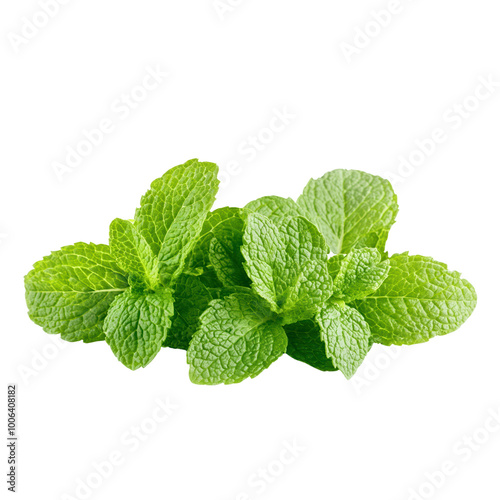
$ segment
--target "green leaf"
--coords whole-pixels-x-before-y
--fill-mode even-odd
[[[371,233],[366,236],[362,238],[356,243],[355,248],[366,248],[364,247],[374,248],[378,250],[382,256],[383,260],[388,259],[389,255],[385,250],[386,244],[389,234],[389,229],[385,228],[377,232]]]
[[[154,293],[147,293],[135,291],[128,291],[117,298],[113,303],[105,320],[104,327],[106,334],[106,341],[115,355],[124,365],[132,370],[147,366],[159,352],[166,337],[171,323],[170,319],[174,311],[172,293],[165,288]]]
[[[313,224],[301,217],[284,219],[278,226],[268,218],[260,214],[249,214],[243,240],[242,252],[245,259],[245,268],[252,281],[254,290],[262,297],[268,301],[272,310],[281,315],[284,323],[292,323],[312,317],[321,305],[332,295],[332,281],[329,275],[326,263],[327,251],[324,239]]]
[[[326,354],[332,361],[348,379],[353,376],[365,358],[371,347],[370,336],[370,327],[358,311],[344,304],[331,303],[320,311],[316,317],[318,323],[320,328],[321,338],[324,342],[326,347]]]
[[[209,267],[204,269],[202,274],[198,275],[203,284],[208,288],[218,288],[223,286],[217,276],[215,269],[210,265]]]
[[[238,237],[238,241],[232,240],[222,241],[214,237],[211,242],[209,252],[209,256],[211,264],[223,286],[227,287],[234,286],[241,286],[246,287],[250,286],[250,280],[246,274],[243,265],[243,257],[241,253],[241,241]]]
[[[172,168],[151,184],[151,189],[141,198],[141,206],[136,212],[135,219],[137,228],[147,241],[159,259],[159,272],[164,284],[169,285],[181,274],[186,259],[193,248],[202,229],[206,217],[214,201],[219,182],[217,178],[218,167],[211,163],[201,163],[194,159],[182,165]]]
[[[190,257],[190,267],[194,268],[201,267],[206,267],[210,265],[209,254],[209,250],[211,242],[214,237],[220,241],[233,241],[241,243],[244,226],[243,210],[241,208],[229,207],[223,207],[208,213],[197,242]]]
[[[153,289],[159,284],[158,273],[158,261],[146,240],[137,230],[131,221],[119,219],[115,219],[110,226],[110,247],[111,253],[120,267],[132,277],[132,281],[138,281],[144,283],[148,288]]]
[[[234,285],[249,286],[249,280],[245,273],[242,265],[243,259],[241,253],[242,237],[244,226],[243,210],[239,208],[223,207],[208,214],[198,240],[190,257],[190,269],[201,269],[203,273],[202,280],[209,287],[229,286]],[[223,282],[218,278],[222,278]]]
[[[190,378],[193,383],[212,385],[221,383],[228,384],[240,382],[249,377],[253,378],[267,368],[286,351],[287,339],[284,329],[277,323],[274,316],[262,299],[251,293],[237,293],[220,300],[215,300],[201,318],[201,326],[194,336],[188,349],[187,358],[190,365]]]
[[[277,196],[266,196],[250,202],[245,207],[246,211],[259,213],[268,217],[275,221],[285,217],[292,217],[305,216],[295,201],[290,198],[284,198]]]
[[[118,266],[112,257],[108,246],[83,243],[77,243],[70,246],[66,246],[37,262],[25,278],[26,300],[29,310],[29,317],[49,334],[60,334],[63,340],[91,342],[104,340],[103,322],[109,307],[116,297],[129,287],[127,276]]]
[[[393,255],[390,260],[391,267],[388,277],[375,293],[353,304],[363,315],[370,326],[374,341],[386,345],[420,344],[438,335],[444,335],[458,329],[472,313],[476,305],[477,295],[472,285],[467,281],[460,278],[460,273],[449,271],[446,265],[436,261],[429,257],[412,256],[406,253]]]
[[[330,257],[327,263],[328,271],[334,281],[340,271],[342,261],[346,258],[346,254],[338,254],[331,257]]]
[[[393,191],[391,184],[386,180],[361,171],[340,169],[329,172],[319,179],[309,181],[297,203],[311,221],[315,223],[324,236],[331,252],[346,254],[360,242],[365,244],[369,242],[378,248],[385,244],[386,234],[383,230],[387,230],[394,224],[398,209],[397,198]]]
[[[208,289],[212,296],[212,300],[219,299],[223,299],[231,295],[236,294],[249,294],[249,293],[254,295],[252,290],[247,287],[235,286],[229,286],[231,287],[212,288],[208,288]]]
[[[187,350],[192,337],[199,325],[200,316],[207,308],[210,302],[214,297],[211,292],[202,282],[200,278],[183,274],[180,276],[175,285],[174,297],[175,301],[175,309],[171,327],[168,332],[166,339],[162,346]]]
[[[363,249],[354,249],[339,262],[337,255],[331,259],[332,263],[328,268],[333,270],[340,264],[339,269],[335,277],[333,287],[333,297],[342,300],[347,303],[357,299],[360,299],[376,291],[382,284],[387,277],[390,269],[390,264],[388,260],[381,262],[381,257],[379,251],[373,248],[365,248]]]
[[[306,320],[284,326],[288,339],[287,354],[296,360],[303,362],[321,371],[337,371],[338,369],[333,364],[332,360],[326,356],[326,346],[322,339],[318,324],[312,320]]]

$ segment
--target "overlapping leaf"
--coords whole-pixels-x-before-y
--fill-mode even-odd
[[[238,383],[249,377],[253,378],[267,368],[286,351],[287,339],[284,329],[275,321],[272,313],[263,300],[251,293],[235,293],[221,300],[214,301],[201,318],[201,326],[193,338],[188,350],[187,359],[190,366],[190,377],[193,382],[206,385]]]
[[[309,181],[297,203],[309,219],[316,224],[324,236],[331,252],[347,254],[352,248],[369,243],[377,248],[382,252],[387,238],[387,230],[394,224],[398,209],[397,198],[390,183],[386,180],[357,170],[344,170],[340,169],[329,172],[319,179]]]
[[[214,202],[219,182],[217,178],[218,167],[212,163],[205,163],[192,160],[185,164],[172,168],[161,177],[153,182],[149,191],[142,197],[141,206],[135,213],[135,223],[138,230],[144,237],[159,260],[159,272],[163,282],[168,286],[182,273],[186,259],[194,247],[199,236],[206,218]]]
[[[347,378],[351,378],[354,374],[365,358],[371,346],[370,336],[371,335],[369,326],[361,314],[354,309],[342,303],[337,303],[333,302],[322,309],[318,314],[316,318],[319,325],[321,337],[326,347],[326,356],[332,360],[334,366],[338,367]]]
[[[332,281],[328,273],[326,262],[327,251],[324,239],[313,224],[301,217],[283,219],[277,224],[267,217],[257,213],[249,214],[243,240],[242,252],[245,259],[245,268],[255,291],[268,302],[272,310],[281,315],[284,323],[292,323],[310,318],[332,294]]]
[[[124,365],[133,370],[147,366],[159,352],[166,337],[171,323],[170,317],[174,314],[172,293],[167,289],[153,293],[134,292],[130,290],[118,297],[113,303],[106,317],[104,324],[104,329],[106,333],[106,341],[115,355]]]
[[[91,342],[104,340],[103,323],[110,306],[117,296],[128,288],[128,279],[126,274],[116,263],[111,254],[108,246],[83,243],[76,243],[75,245],[67,246],[37,262],[25,278],[26,299],[30,317],[35,323],[43,327],[47,333],[60,334],[64,340]]]
[[[449,271],[447,265],[436,261],[429,257],[413,256],[406,253],[392,256],[390,260],[390,271],[387,278],[374,294],[357,301],[353,304],[364,317],[370,326],[375,342],[387,345],[415,344],[425,342],[438,335],[444,335],[456,330],[465,322],[472,313],[476,305],[477,296],[472,284],[460,277],[460,273]]]
[[[387,277],[389,272],[390,266],[389,260],[381,261],[380,253],[375,248],[367,248],[363,249],[354,249],[346,256],[335,256],[330,259],[329,266],[329,270],[334,274],[333,297],[341,300],[345,302],[350,302],[364,297],[375,292],[382,284]]]

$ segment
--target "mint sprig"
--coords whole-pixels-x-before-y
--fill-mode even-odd
[[[132,220],[116,219],[110,225],[109,245],[78,243],[63,248],[37,262],[25,278],[26,298],[31,319],[48,333],[61,335],[64,340],[90,342],[105,340],[116,357],[131,370],[147,366],[163,347],[187,350],[191,381],[200,384],[236,383],[257,376],[284,353],[321,371],[340,371],[348,378],[352,377],[369,352],[374,342],[386,345],[417,344],[457,330],[473,312],[478,298],[472,285],[457,273],[431,258],[406,253],[389,256],[386,250],[388,235],[398,212],[397,198],[388,180],[355,170],[336,170],[308,183],[298,201],[271,195],[250,202],[244,208],[224,207],[210,212],[218,187],[216,164],[192,160],[171,169],[151,184]]]

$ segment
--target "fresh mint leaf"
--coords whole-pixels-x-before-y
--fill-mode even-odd
[[[311,318],[321,305],[332,295],[332,281],[328,273],[326,262],[327,250],[324,239],[313,224],[301,217],[282,219],[278,225],[267,217],[257,213],[251,213],[248,217],[243,239],[242,253],[245,259],[245,268],[253,284],[253,288],[259,295],[268,301],[272,310],[281,315],[284,324]]]
[[[456,330],[465,322],[472,313],[476,305],[477,295],[472,285],[460,277],[460,273],[449,271],[446,265],[436,261],[429,257],[413,256],[406,253],[393,255],[390,259],[390,270],[387,278],[374,294],[352,304],[363,315],[370,326],[374,341],[386,345],[420,344],[438,335],[444,335]]]
[[[203,274],[203,281],[209,286],[224,286],[217,277],[216,271],[213,267],[213,260],[220,265],[219,272],[227,272],[229,266],[238,276],[238,282],[248,284],[242,265],[243,260],[240,249],[242,242],[242,236],[244,228],[244,212],[241,208],[223,207],[208,214],[198,240],[190,257],[189,268],[194,269],[200,269]],[[217,241],[212,244],[218,248],[212,252],[210,248],[214,239]]]
[[[152,293],[148,293],[133,291],[129,291],[116,298],[109,310],[104,323],[104,329],[106,333],[106,341],[115,355],[124,365],[132,370],[147,366],[159,352],[166,337],[171,324],[171,318],[174,312],[172,295],[169,290],[165,289]]]
[[[184,274],[180,276],[175,285],[174,295],[175,305],[175,311],[172,319],[172,323],[163,346],[168,347],[187,350],[192,337],[199,325],[200,316],[207,308],[211,300],[215,297],[215,293],[211,292],[202,282],[200,277],[190,276]]]
[[[110,242],[109,244],[112,255],[120,267],[131,276],[133,281],[138,281],[143,283],[148,288],[153,289],[157,287],[159,282],[158,269],[158,260],[146,240],[137,230],[131,221],[119,219],[115,219],[110,226]]]
[[[161,177],[153,182],[149,191],[142,197],[141,206],[136,212],[135,218],[137,230],[142,234],[159,260],[159,272],[164,284],[169,286],[181,274],[187,257],[194,247],[199,236],[206,218],[214,201],[219,182],[217,178],[218,168],[214,163],[206,163],[191,160],[185,164],[172,168]]]
[[[243,257],[241,252],[242,236],[240,233],[238,236],[231,239],[224,239],[212,238],[209,250],[209,256],[210,262],[219,280],[224,287],[239,286],[247,287],[250,286],[250,281],[243,267]]]
[[[357,299],[360,299],[376,291],[382,284],[387,277],[389,272],[390,264],[388,260],[382,261],[380,253],[375,248],[366,248],[364,249],[354,249],[344,258],[340,262],[337,256],[332,257],[332,264],[328,267],[335,272],[338,265],[339,267],[334,280],[332,296],[347,303]]]
[[[254,293],[248,287],[234,286],[229,287],[215,288],[208,288],[213,300],[218,299],[223,299],[231,295],[236,294],[243,294]]]
[[[187,354],[187,359],[190,366],[190,378],[193,383],[210,385],[238,383],[249,377],[253,378],[267,368],[286,351],[287,339],[284,329],[276,321],[275,315],[269,310],[267,303],[253,293],[237,293],[220,300],[215,300],[201,317],[201,325],[191,341]]]
[[[64,340],[90,342],[104,340],[103,322],[111,303],[129,287],[126,273],[120,269],[114,260],[107,245],[99,245],[83,243],[77,243],[70,246],[66,246],[37,262],[25,278],[26,299],[30,318],[49,334],[60,334]]]
[[[370,336],[370,327],[363,317],[359,312],[343,303],[338,303],[332,302],[321,310],[316,317],[320,330],[321,337],[326,347],[326,353],[327,357],[331,358],[334,365],[339,368],[346,378],[351,378],[355,373],[365,358],[371,347]]]
[[[325,344],[321,338],[321,334],[319,326],[314,320],[306,320],[284,326],[288,339],[287,354],[296,360],[303,362],[321,371],[336,371],[338,370],[334,365],[331,359],[326,356],[326,348]]]
[[[374,248],[378,250],[382,256],[383,260],[387,260],[389,256],[385,249],[389,234],[389,228],[384,228],[377,232],[373,232],[362,238],[356,243],[355,248]]]
[[[287,217],[292,217],[305,216],[295,201],[290,198],[284,198],[277,196],[266,196],[253,201],[252,201],[245,206],[245,209],[250,212],[254,212],[262,214],[275,221]]]
[[[340,272],[341,266],[342,261],[346,258],[346,254],[336,254],[329,258],[327,263],[328,271],[332,279],[335,280],[339,272]]]
[[[299,206],[310,220],[315,223],[325,238],[331,252],[336,254],[348,252],[362,241],[369,242],[379,248],[386,235],[384,231],[389,229],[394,224],[398,209],[397,198],[393,191],[391,184],[387,180],[356,170],[344,170],[340,169],[329,172],[319,179],[310,180],[297,202]]]

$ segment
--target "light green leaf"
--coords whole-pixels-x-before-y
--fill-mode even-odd
[[[335,280],[339,272],[340,272],[341,266],[342,261],[346,258],[346,254],[338,254],[331,257],[330,257],[327,263],[328,271],[333,280]]]
[[[109,307],[115,298],[129,287],[126,273],[121,270],[112,257],[108,246],[83,243],[77,243],[70,246],[66,246],[37,262],[25,278],[26,299],[30,318],[49,334],[60,334],[63,340],[91,342],[104,340],[103,322]]]
[[[332,296],[347,303],[357,299],[360,299],[376,291],[382,284],[387,277],[389,272],[390,264],[388,260],[381,262],[381,257],[379,251],[373,248],[366,248],[362,249],[353,249],[340,263],[340,268],[334,280]],[[338,257],[334,256],[328,269],[334,269],[338,264]]]
[[[303,362],[321,371],[337,371],[338,369],[333,364],[332,360],[326,356],[326,347],[321,337],[319,325],[314,320],[306,320],[284,326],[288,339],[287,354],[296,360]]]
[[[172,293],[165,288],[154,293],[148,293],[133,291],[129,291],[123,294],[114,301],[105,320],[104,327],[106,334],[106,341],[115,355],[124,365],[132,370],[147,366],[159,352],[166,337],[171,324],[171,317],[174,311]]]
[[[186,259],[194,246],[215,198],[219,182],[217,178],[218,167],[211,163],[201,163],[194,159],[184,164],[173,168],[166,172],[163,176],[152,183],[151,188],[141,199],[141,207],[136,211],[135,220],[137,229],[145,238],[159,259],[159,272],[164,284],[170,284],[181,274]]]
[[[371,347],[370,336],[370,327],[358,311],[344,304],[332,303],[320,311],[316,317],[318,323],[320,328],[321,338],[325,344],[326,348],[326,355],[332,359],[333,364],[339,368],[346,378],[351,378],[355,373],[365,358]]]
[[[268,217],[276,222],[278,220],[285,217],[292,217],[305,216],[295,201],[290,198],[284,198],[277,196],[266,196],[250,202],[245,207],[246,211],[259,213]]]
[[[159,284],[158,273],[158,261],[146,240],[137,230],[131,221],[120,219],[114,219],[110,226],[110,247],[111,253],[120,267],[132,277],[133,281],[139,280],[145,284],[148,288],[153,289]]]
[[[283,219],[278,226],[268,218],[260,214],[252,213],[248,218],[243,240],[242,253],[246,261],[244,265],[248,275],[252,281],[254,290],[262,297],[268,301],[272,310],[281,315],[284,323],[292,323],[312,317],[321,305],[332,295],[332,281],[328,273],[326,262],[327,251],[324,239],[313,224],[301,217]]]
[[[360,239],[356,244],[354,248],[363,248],[367,247],[371,248],[375,248],[379,251],[382,256],[383,260],[388,259],[388,254],[385,250],[386,245],[389,234],[389,228],[384,228],[377,232],[371,233],[365,237]]]
[[[202,282],[200,278],[183,274],[180,276],[175,285],[174,297],[175,301],[175,311],[172,319],[172,323],[163,346],[168,347],[187,350],[192,337],[199,325],[200,316],[207,308],[210,302],[214,297],[211,292]]]
[[[356,170],[344,170],[340,169],[329,172],[319,179],[309,181],[297,203],[311,221],[315,223],[324,236],[332,253],[347,253],[361,241],[365,244],[369,242],[378,248],[385,244],[386,235],[384,229],[388,230],[394,222],[398,211],[397,197],[394,193],[391,185],[387,180]]]
[[[201,326],[194,336],[188,349],[187,358],[190,365],[190,378],[193,383],[212,385],[221,383],[228,384],[240,382],[249,377],[253,378],[267,368],[286,351],[287,339],[284,329],[279,325],[263,300],[251,293],[237,293],[220,300],[215,300],[201,318]]]
[[[458,329],[472,313],[476,305],[477,295],[472,285],[467,281],[460,278],[460,273],[449,271],[446,265],[436,261],[429,257],[412,256],[405,253],[392,256],[390,260],[391,269],[387,278],[379,289],[374,294],[352,304],[362,313],[370,326],[374,341],[386,345],[415,344],[425,342],[438,335],[444,335]]]

